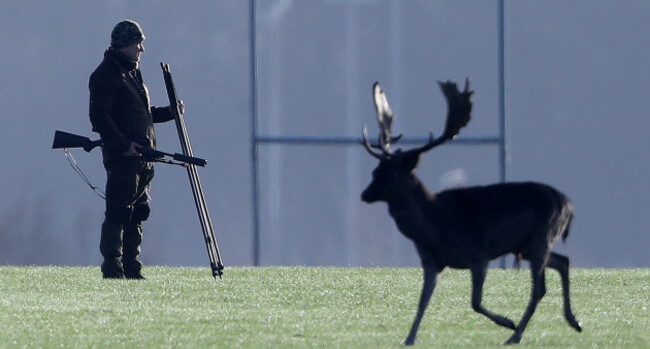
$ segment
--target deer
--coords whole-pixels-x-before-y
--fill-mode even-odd
[[[504,344],[518,344],[539,302],[546,293],[545,268],[552,268],[560,273],[563,292],[564,316],[569,325],[578,332],[582,331],[581,323],[577,321],[571,308],[569,285],[569,258],[551,251],[553,245],[560,237],[566,241],[573,216],[573,207],[567,196],[550,186],[534,182],[510,182],[450,189],[435,193],[429,191],[415,173],[421,154],[454,139],[471,118],[472,94],[467,77],[462,93],[454,82],[438,82],[447,103],[447,117],[444,132],[436,139],[430,131],[428,142],[422,146],[408,150],[390,148],[401,136],[394,137],[391,130],[394,115],[379,81],[372,86],[380,132],[377,144],[370,145],[365,125],[361,142],[369,154],[380,161],[372,173],[372,182],[362,191],[361,198],[365,203],[387,202],[389,213],[401,233],[413,242],[420,258],[423,271],[423,283],[416,314],[404,345],[413,345],[422,319],[442,271],[446,268],[469,269],[472,283],[471,305],[474,310],[501,326],[515,331]],[[528,260],[532,279],[532,286],[529,302],[518,325],[508,318],[490,311],[481,305],[483,286],[490,261],[509,254],[514,254],[516,263],[521,259]]]

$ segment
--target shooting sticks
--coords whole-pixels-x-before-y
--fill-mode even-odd
[[[212,222],[207,206],[196,166],[191,164],[186,166],[196,206],[203,232],[212,271],[213,277],[221,277],[224,268],[216,239]],[[169,65],[161,62],[165,84],[170,103],[170,107],[173,113],[179,136],[183,154],[192,158],[193,154],[186,128],[184,119],[180,107],[174,84],[172,78]]]

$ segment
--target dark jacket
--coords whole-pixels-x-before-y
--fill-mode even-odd
[[[136,62],[129,61],[118,51],[108,49],[104,55],[104,59],[91,75],[89,83],[90,95],[90,101],[89,116],[94,132],[98,132],[104,143],[103,151],[104,155],[104,162],[122,154],[129,148],[131,141],[135,141],[143,145],[155,148],[156,142],[153,123],[165,122],[174,118],[168,107],[162,108],[151,106],[148,91]]]

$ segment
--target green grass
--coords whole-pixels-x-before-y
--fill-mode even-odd
[[[207,268],[146,267],[144,281],[102,280],[98,267],[20,267],[0,266],[0,347],[48,348],[52,347],[81,348],[125,347],[160,348],[281,348],[310,347],[333,348],[399,348],[407,333],[414,315],[421,284],[421,271],[416,268],[385,268],[237,267],[225,269],[224,280],[214,280]],[[639,348],[650,346],[648,305],[650,301],[650,269],[611,270],[597,269],[574,269],[571,276],[573,308],[584,329],[582,333],[575,332],[564,321],[559,277],[553,272],[547,272],[547,294],[541,302],[524,335],[520,347],[545,348],[593,347],[600,348],[622,347]],[[443,275],[420,328],[415,347],[500,347],[512,332],[497,325],[471,310],[469,272],[446,270]],[[517,322],[525,309],[530,289],[528,270],[490,270],[485,286],[484,303],[487,308],[510,317]]]

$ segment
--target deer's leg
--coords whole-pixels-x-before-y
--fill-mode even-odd
[[[551,252],[547,266],[558,271],[561,277],[563,290],[564,310],[564,314],[567,321],[576,331],[581,332],[582,330],[580,323],[576,319],[572,311],[570,302],[569,281],[569,261],[568,257],[555,253]]]
[[[544,256],[539,256],[536,258],[530,258],[531,267],[532,284],[531,297],[529,303],[521,320],[517,326],[514,333],[505,344],[511,344],[520,343],[522,335],[539,302],[546,293],[545,284],[545,277],[544,268],[545,270]]]
[[[485,280],[488,264],[486,263],[481,263],[471,267],[470,269],[472,277],[472,308],[477,312],[486,316],[497,324],[514,330],[515,328],[513,321],[503,316],[495,314],[487,310],[481,305],[483,285]]]
[[[413,345],[415,340],[418,329],[426,308],[435,288],[439,272],[439,268],[432,265],[423,265],[424,275],[424,279],[417,312],[409,333],[403,345]]]

